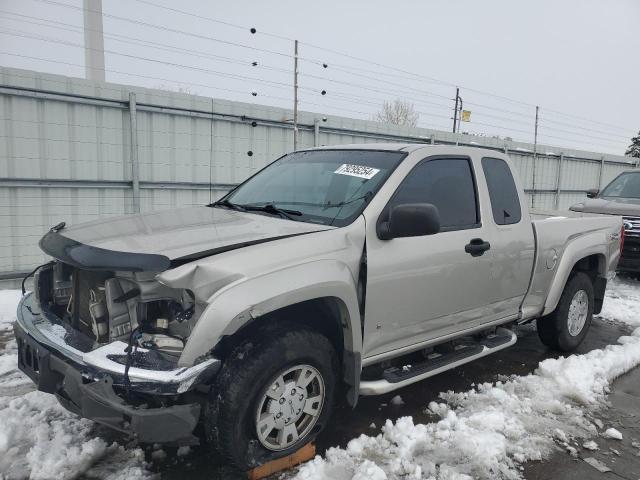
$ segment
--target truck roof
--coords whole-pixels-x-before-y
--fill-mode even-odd
[[[436,145],[416,143],[369,143],[367,144],[348,144],[324,146],[306,149],[304,150],[342,150],[347,149],[387,151],[413,151],[419,148],[436,146]]]
[[[478,147],[436,144],[420,143],[370,143],[366,144],[353,144],[333,145],[304,149],[304,151],[319,150],[347,150],[351,149],[356,150],[396,151],[402,151],[410,153],[422,149],[435,149],[459,152],[460,154],[481,151],[487,152],[487,148]]]

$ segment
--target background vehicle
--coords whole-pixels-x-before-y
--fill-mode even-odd
[[[580,344],[587,333],[593,313],[601,310],[607,279],[615,270],[621,246],[621,220],[617,217],[532,214],[506,155],[474,148],[395,144],[334,147],[297,152],[278,159],[214,205],[107,220],[71,227],[59,224],[41,239],[41,248],[57,260],[38,269],[34,293],[22,299],[15,328],[22,367],[43,391],[55,393],[66,408],[120,430],[136,434],[140,441],[194,443],[193,428],[202,419],[208,439],[237,466],[248,467],[288,454],[315,437],[328,420],[333,402],[344,393],[353,406],[359,396],[388,392],[513,345],[517,338],[509,326],[537,319],[540,338],[549,347],[569,352]]]
[[[640,278],[640,171],[627,171],[618,176],[600,192],[596,189],[587,191],[588,199],[572,206],[570,210],[578,212],[605,214],[622,216],[625,233],[624,246],[617,270],[634,274]]]

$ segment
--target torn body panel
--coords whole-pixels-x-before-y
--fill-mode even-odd
[[[364,243],[364,218],[360,217],[349,226],[297,237],[293,237],[262,245],[258,248],[248,248],[193,262],[161,273],[157,280],[175,289],[186,288],[194,292],[196,302],[207,304],[198,320],[181,356],[179,364],[186,366],[207,353],[224,337],[231,335],[250,322],[285,307],[309,300],[331,297],[337,299],[342,306],[341,327],[344,331],[344,349],[352,354],[349,358],[360,357],[362,346],[360,310],[357,295],[357,286]],[[351,363],[349,377],[359,379],[359,366]]]

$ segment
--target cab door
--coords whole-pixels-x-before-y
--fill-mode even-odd
[[[477,324],[490,321],[499,314],[487,312],[487,301],[496,282],[491,276],[491,241],[496,229],[483,226],[476,178],[472,158],[464,156],[449,157],[435,156],[420,160],[409,172],[397,188],[379,217],[385,217],[393,205],[413,203],[429,203],[439,208],[441,232],[431,235],[383,240],[378,237],[376,224],[380,218],[367,217],[367,285],[363,347],[365,358],[410,347],[426,340],[463,330]]]

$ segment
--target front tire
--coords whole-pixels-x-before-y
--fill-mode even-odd
[[[582,272],[576,272],[568,280],[555,311],[548,315],[537,320],[537,329],[539,337],[543,344],[552,349],[564,352],[570,352],[576,349],[582,342],[586,336],[592,320],[594,304],[594,291],[592,282],[589,276]]]
[[[273,459],[289,455],[313,439],[322,430],[331,413],[336,381],[335,373],[339,371],[334,348],[326,337],[314,331],[289,325],[262,331],[232,351],[225,363],[212,390],[205,412],[205,431],[207,438],[225,458],[241,469],[249,469]]]

